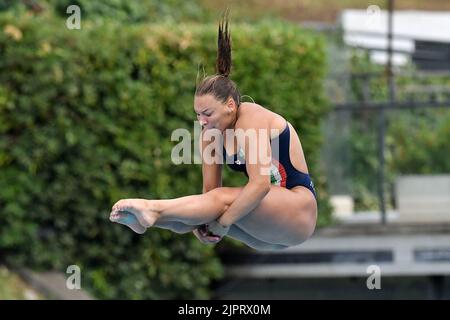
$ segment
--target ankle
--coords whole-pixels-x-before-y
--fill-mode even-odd
[[[161,205],[160,207],[159,201],[155,200],[147,200],[146,205],[147,209],[155,213],[156,213],[160,214],[162,210],[161,209]]]

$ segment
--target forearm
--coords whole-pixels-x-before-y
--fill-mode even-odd
[[[220,225],[228,227],[249,213],[258,206],[260,202],[266,195],[270,191],[270,186],[265,185],[256,183],[248,183],[243,189],[240,193],[236,199],[228,208],[217,220]]]

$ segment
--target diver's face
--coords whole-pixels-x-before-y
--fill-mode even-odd
[[[225,129],[229,128],[232,123],[235,110],[234,100],[230,97],[225,104],[218,100],[211,94],[208,94],[200,96],[194,96],[194,111],[196,112],[198,120],[202,126],[204,128],[208,130],[211,129],[218,129],[223,132]]]

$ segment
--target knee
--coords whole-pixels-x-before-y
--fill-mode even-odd
[[[294,246],[299,245],[311,238],[313,236],[316,226],[316,215],[310,217],[306,217],[302,222],[302,227],[300,231],[297,236],[292,239],[286,245],[290,246]]]
[[[235,197],[233,194],[234,192],[233,188],[224,187],[221,187],[210,190],[209,192],[205,193],[212,198],[210,199],[216,203],[219,203],[223,205],[225,210],[230,206],[233,201]]]
[[[317,210],[314,210],[307,218],[305,224],[306,228],[305,237],[305,241],[313,236],[314,232],[316,228],[317,220]]]

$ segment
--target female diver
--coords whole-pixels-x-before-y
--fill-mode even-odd
[[[238,240],[257,250],[269,250],[282,249],[302,243],[314,233],[317,217],[316,193],[310,177],[300,141],[295,129],[281,116],[255,103],[242,102],[237,86],[229,77],[231,69],[231,38],[228,29],[228,18],[224,19],[219,25],[218,38],[218,52],[216,66],[217,74],[203,79],[197,87],[194,99],[194,108],[202,128],[200,139],[201,150],[205,151],[212,142],[205,138],[205,133],[212,130],[222,133],[223,142],[215,153],[222,157],[231,169],[244,173],[248,178],[247,185],[240,187],[222,187],[222,161],[208,162],[202,158],[203,193],[172,199],[153,200],[141,199],[123,199],[114,204],[110,217],[111,221],[126,225],[138,233],[144,233],[146,229],[153,226],[171,230],[177,233],[186,233],[192,231],[198,239],[204,243],[218,243],[225,235]],[[242,138],[238,133],[252,131],[257,132],[265,132],[266,136],[258,134]],[[260,154],[262,150],[273,160],[268,164]],[[273,149],[276,144],[278,150]]]

